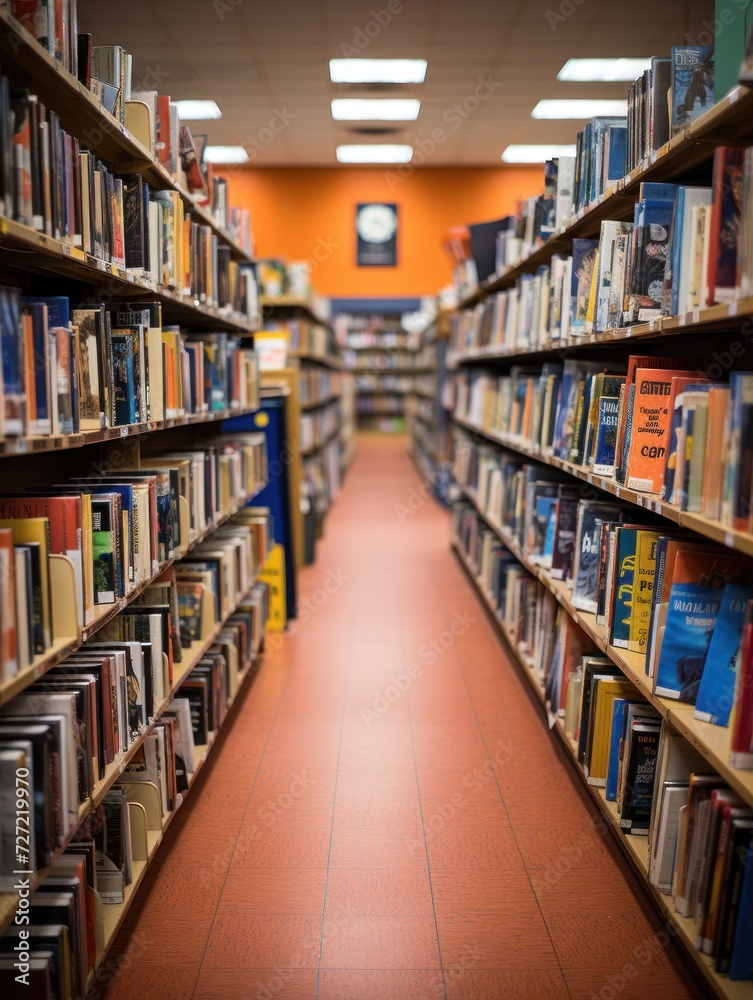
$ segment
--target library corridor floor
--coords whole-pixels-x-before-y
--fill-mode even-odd
[[[540,709],[513,666],[449,546],[448,514],[424,496],[404,438],[364,436],[313,567],[303,572],[300,617],[284,640],[268,639],[269,651],[260,672],[239,702],[193,792],[175,819],[91,993],[98,1000],[309,1000],[456,1000],[691,997],[671,940],[542,722]]]

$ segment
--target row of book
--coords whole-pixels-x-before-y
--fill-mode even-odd
[[[576,136],[575,155],[558,157],[545,163],[543,194],[524,199],[516,213],[497,222],[496,257],[497,274],[515,265],[565,227],[583,210],[712,106],[714,102],[714,52],[712,47],[686,45],[674,47],[669,57],[652,57],[649,68],[627,90],[627,115],[594,117]]]
[[[368,394],[357,397],[357,413],[367,413],[400,414],[403,412],[403,401],[401,398],[389,395]]]
[[[327,400],[339,392],[339,378],[337,374],[326,368],[314,365],[300,369],[298,379],[300,401],[302,405],[313,404],[318,401]]]
[[[612,647],[640,655],[636,669],[643,669],[648,687],[658,696],[694,705],[697,719],[731,729],[731,762],[739,768],[753,768],[753,662],[741,657],[747,610],[753,599],[753,563],[723,547],[660,524],[645,511],[614,502],[583,498],[579,487],[563,480],[558,470],[537,466],[461,438],[456,441],[454,470],[457,481],[468,490],[491,521],[518,548],[530,565],[541,566],[551,580],[564,580],[574,609],[595,616],[594,623]]]
[[[374,330],[354,330],[349,323],[345,345],[352,351],[365,350],[404,350],[409,348],[410,344],[409,334],[398,330],[391,331],[379,328]]]
[[[345,351],[343,356],[347,367],[356,372],[377,370],[389,372],[398,371],[404,371],[408,372],[419,366],[414,355],[385,352],[357,352],[359,353]]]
[[[27,89],[11,89],[6,77],[0,77],[0,138],[4,152],[2,163],[2,203],[5,216],[58,240],[91,259],[111,264],[196,302],[248,320],[256,316],[256,279],[252,263],[233,260],[231,250],[195,212],[192,216],[178,190],[153,190],[140,174],[117,176],[102,160],[61,127],[59,117]]]
[[[135,468],[108,468],[77,480],[0,496],[0,547],[3,553],[0,673],[6,683],[47,653],[59,638],[75,636],[159,572],[161,565],[183,556],[188,547],[262,486],[268,476],[264,434],[235,435],[207,439],[202,448],[143,456]],[[71,619],[60,621],[59,608],[74,592],[76,605]],[[54,561],[62,558],[70,568],[70,577],[60,576]]]
[[[750,455],[752,374],[732,371],[728,382],[712,381],[698,358],[630,356],[627,364],[604,368],[602,362],[579,360],[544,364],[541,369],[514,367],[505,376],[479,370],[457,376],[455,386],[455,415],[460,419],[518,445],[573,464],[642,493],[653,494],[685,511],[697,513],[739,531],[753,530],[753,463]]]
[[[108,308],[103,304],[72,305],[66,296],[21,297],[13,287],[0,287],[0,350],[2,354],[0,432],[4,437],[69,434],[168,419],[189,414],[218,413],[259,407],[259,357],[241,339],[225,333],[184,334],[179,327],[163,326],[160,302],[124,303]]]
[[[681,735],[677,734],[613,663],[599,654],[582,631],[538,579],[531,575],[467,505],[459,504],[453,512],[453,535],[505,628],[505,632],[543,690],[551,725],[562,728],[587,782],[603,790],[603,798],[616,810],[621,830],[627,835],[648,837],[648,879],[659,891],[672,896],[679,914],[692,920],[697,949],[713,959],[715,970],[733,980],[753,980],[753,956],[749,947],[753,928],[753,812]]]
[[[11,13],[39,44],[95,95],[103,107],[145,145],[154,159],[162,165],[173,180],[190,193],[196,202],[209,210],[217,223],[250,256],[254,255],[249,210],[230,206],[226,178],[213,177],[212,166],[205,158],[207,135],[194,135],[189,127],[180,121],[179,106],[168,97],[149,90],[132,89],[133,55],[117,45],[95,46],[90,34],[78,33],[77,0],[13,0],[9,5]]]
[[[324,407],[309,411],[302,412],[300,427],[300,448],[304,453],[320,446],[337,431],[340,420],[340,409],[338,400],[334,400]]]
[[[753,235],[751,193],[751,149],[720,147],[715,152],[712,186],[642,183],[632,222],[603,221],[598,239],[573,239],[572,254],[554,254],[550,262],[517,279],[514,287],[486,298],[454,324],[454,351],[481,350],[512,352],[545,347],[554,342],[690,312],[750,295],[753,286]]]
[[[414,380],[409,376],[402,376],[384,374],[380,375],[364,375],[356,377],[356,391],[360,393],[383,392],[408,393],[412,391],[414,386]]]
[[[133,694],[138,681],[133,673],[119,674],[124,659],[131,664],[154,649],[154,629],[148,620],[161,617],[161,593],[155,605],[142,610],[147,641],[104,642],[82,649],[77,656],[52,672],[36,688],[13,702],[14,710],[0,716],[0,797],[3,802],[1,882],[11,891],[18,877],[13,821],[18,769],[27,776],[32,815],[30,870],[52,867],[29,901],[28,943],[35,997],[83,997],[90,974],[100,961],[105,946],[102,906],[123,904],[137,864],[148,861],[148,845],[181,803],[206,747],[220,728],[242,678],[258,654],[268,613],[268,585],[257,582],[247,593],[206,652],[183,681],[154,723],[134,743],[116,782],[81,822],[78,809],[86,800],[87,772],[99,773],[114,744],[116,754],[124,754],[136,722]],[[0,964],[6,969],[19,939],[19,926],[13,925],[0,938]],[[58,849],[71,830],[75,831],[65,852]]]

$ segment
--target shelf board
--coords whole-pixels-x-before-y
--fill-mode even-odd
[[[643,181],[664,182],[677,180],[691,167],[710,158],[716,145],[738,141],[753,135],[753,91],[741,84],[678,135],[648,157],[637,167],[574,216],[569,225],[551,237],[522,261],[506,270],[504,274],[486,281],[463,297],[457,308],[464,309],[474,305],[489,295],[511,286],[523,274],[533,272],[540,265],[548,262],[554,254],[568,249],[573,238],[598,235],[603,220],[627,221],[632,219],[634,202]]]
[[[312,363],[324,366],[337,371],[349,371],[340,357],[330,354],[325,355],[288,351],[288,357],[295,360]]]
[[[289,312],[297,312],[301,314],[312,324],[332,329],[330,321],[320,317],[314,312],[310,303],[307,299],[295,297],[290,295],[271,296],[259,295],[259,306],[262,311],[272,313],[276,311]]]
[[[241,333],[254,333],[254,328],[246,318],[207,305],[159,285],[144,276],[87,254],[83,250],[40,233],[30,227],[0,215],[0,252],[4,247],[14,251],[14,266],[22,261],[24,269],[36,268],[43,271],[65,276],[106,289],[110,295],[114,293],[132,299],[147,295],[159,300],[171,318],[213,327],[220,323],[229,330]]]
[[[507,349],[492,345],[488,347],[470,348],[456,354],[451,360],[454,365],[506,362],[586,348],[604,344],[630,346],[627,342],[639,340],[659,340],[674,336],[726,329],[737,330],[740,320],[753,318],[753,297],[742,297],[729,303],[715,305],[704,309],[698,308],[681,315],[663,317],[628,327],[621,327],[586,335],[549,340],[540,345],[523,346]]]
[[[608,493],[627,503],[644,508],[681,526],[746,555],[753,556],[753,534],[733,529],[697,514],[680,510],[676,505],[668,503],[656,495],[637,492],[621,485],[611,478],[600,476],[578,465],[546,454],[525,442],[507,437],[478,427],[454,415],[452,418],[456,425],[481,436],[494,443],[540,463],[559,469],[574,477]]]
[[[562,720],[558,717],[552,730],[561,741],[579,777],[611,827],[612,833],[643,881],[647,891],[663,916],[676,928],[681,944],[715,994],[727,1000],[752,1000],[753,988],[749,982],[731,981],[728,977],[714,972],[712,958],[699,952],[695,945],[697,930],[696,920],[682,916],[677,911],[672,896],[661,893],[650,882],[648,876],[648,837],[627,835],[621,828],[615,802],[607,801],[604,788],[587,784],[576,758],[577,744],[566,734]],[[506,645],[541,706],[545,707],[545,693],[529,657],[522,652],[497,612],[494,602],[484,588],[473,567],[457,541],[452,539],[452,547],[503,638]]]
[[[307,411],[323,407],[340,399],[340,393],[337,392],[310,402],[300,402],[300,409],[303,411]]]
[[[213,413],[189,414],[160,421],[150,421],[137,424],[119,426],[67,435],[22,436],[0,439],[0,458],[55,451],[69,450],[117,439],[122,439],[174,428],[216,422],[256,412],[256,408],[238,408]]]
[[[599,649],[615,663],[641,693],[709,762],[714,768],[745,801],[753,806],[753,770],[745,770],[732,767],[729,762],[730,748],[730,733],[728,729],[693,719],[693,706],[655,695],[645,671],[645,655],[614,647],[609,644],[605,627],[596,624],[596,616],[573,608],[571,592],[564,582],[553,579],[547,571],[527,558],[515,541],[484,511],[471,490],[459,484],[460,489],[482,519],[523,566],[544,585],[568,614],[584,631]]]
[[[0,11],[0,50],[9,61],[18,66],[31,78],[30,85],[46,105],[53,108],[60,116],[62,126],[83,141],[86,146],[121,173],[139,172],[156,189],[170,189],[178,192],[191,212],[202,224],[209,225],[215,234],[229,246],[235,258],[245,261],[252,260],[245,252],[216,221],[210,212],[197,205],[191,195],[182,188],[142,144],[121,123],[105,110],[95,96],[41,46],[12,15],[4,6]]]

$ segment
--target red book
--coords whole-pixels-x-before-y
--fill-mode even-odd
[[[712,189],[713,193],[710,220],[708,267],[706,278],[706,304],[710,306],[719,302],[727,302],[733,299],[737,282],[737,265],[739,236],[741,226],[744,147],[717,147],[714,154]]]
[[[156,136],[156,151],[159,162],[171,173],[171,168],[170,164],[172,155],[171,146],[170,119],[170,97],[166,95],[158,95],[157,102],[157,121],[155,126]]]

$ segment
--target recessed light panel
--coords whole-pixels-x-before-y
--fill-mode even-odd
[[[389,59],[344,58],[329,60],[330,79],[334,83],[356,84],[361,83],[402,84],[418,84],[424,81],[427,68],[427,61],[422,59]]]
[[[339,145],[336,150],[337,160],[341,163],[359,164],[372,163],[407,163],[412,159],[413,147],[409,145],[391,144],[351,144],[349,145]]]

